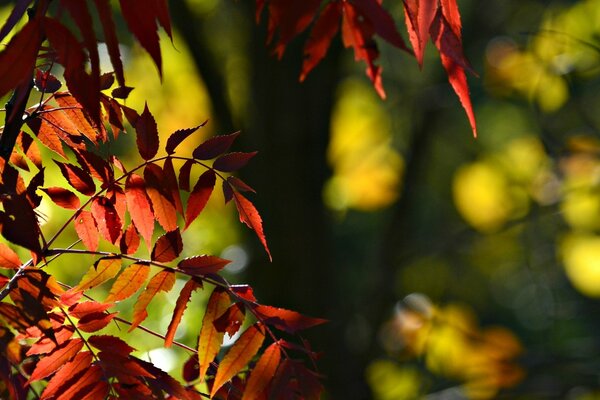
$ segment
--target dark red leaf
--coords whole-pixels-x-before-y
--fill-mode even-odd
[[[35,77],[34,82],[35,87],[41,92],[46,93],[53,93],[59,90],[62,84],[55,76],[51,74],[49,70],[44,72],[37,68]]]
[[[22,131],[21,131],[17,139],[17,145],[32,163],[39,169],[43,168],[42,167],[41,153],[37,144],[30,135]]]
[[[197,354],[192,354],[184,364],[183,366],[183,370],[182,374],[183,378],[186,382],[190,382],[196,380],[199,376],[199,363]]]
[[[80,206],[80,201],[78,197],[73,193],[67,189],[60,187],[50,187],[40,189],[45,192],[50,198],[54,203],[61,207],[68,209],[78,209]]]
[[[58,348],[46,357],[42,358],[37,364],[28,381],[30,383],[43,379],[61,368],[77,354],[84,344],[82,339],[77,338],[75,339],[71,339],[62,346]]]
[[[262,220],[257,210],[251,202],[239,193],[234,193],[234,198],[240,221],[245,224],[255,232],[262,244],[269,257],[270,260],[273,260],[263,231]]]
[[[227,135],[223,135],[214,137],[207,140],[198,146],[193,152],[193,158],[200,160],[207,160],[212,159],[226,152],[231,146],[237,137],[241,132],[237,132]]]
[[[225,204],[232,200],[233,196],[233,189],[229,183],[226,180],[222,182],[222,187]]]
[[[318,19],[314,25],[304,48],[304,59],[300,76],[300,81],[304,81],[309,72],[324,58],[328,50],[332,40],[338,31],[342,14],[342,2],[333,1],[328,3],[321,13]]]
[[[13,37],[0,54],[0,75],[2,78],[0,81],[0,97],[4,96],[11,90],[23,82],[32,78],[32,74],[42,37],[38,18],[31,20]]]
[[[167,330],[165,337],[165,341],[164,346],[169,347],[172,345],[175,334],[187,306],[188,301],[189,301],[194,290],[202,286],[193,279],[189,279],[181,291],[178,297],[171,321]]]
[[[362,16],[371,21],[373,27],[378,35],[389,43],[403,50],[409,51],[404,42],[401,36],[397,30],[393,19],[390,15],[377,0],[355,0],[354,3]]]
[[[241,152],[234,152],[223,155],[215,160],[213,167],[215,169],[224,172],[232,172],[237,170],[245,166],[251,158],[253,158],[258,152],[245,153]]]
[[[54,160],[54,161],[59,167],[62,174],[70,185],[75,189],[81,193],[87,196],[92,196],[95,192],[96,188],[92,177],[85,171],[81,168],[72,164],[64,163]]]
[[[236,190],[244,192],[248,191],[251,192],[256,193],[255,190],[240,179],[234,176],[230,176],[227,178],[227,182],[233,186]]]
[[[78,150],[75,154],[80,164],[81,165],[85,165],[89,171],[92,176],[97,179],[102,181],[103,185],[107,185],[114,180],[114,174],[108,162],[102,158],[95,154],[84,150]]]
[[[73,223],[78,236],[82,241],[87,250],[96,251],[98,247],[99,241],[99,235],[97,226],[93,216],[92,216],[91,212],[83,210],[79,213],[77,217],[73,220]]]
[[[245,316],[245,309],[242,303],[234,303],[229,307],[224,314],[213,322],[213,323],[218,332],[225,332],[231,337],[236,334],[243,324]]]
[[[85,398],[90,399],[90,395],[94,393],[98,393],[100,394],[105,393],[108,386],[105,382],[102,381],[103,375],[103,369],[98,365],[93,365],[85,370],[83,374],[75,381],[67,387],[65,391],[60,394],[60,399],[71,400],[82,400]],[[96,388],[97,386],[104,390],[99,393]],[[102,400],[106,397],[99,398],[97,397],[92,400]]]
[[[186,210],[186,222],[185,229],[187,229],[192,222],[197,218],[207,204],[216,182],[216,176],[214,171],[209,169],[200,176],[189,197]]]
[[[133,224],[130,224],[125,231],[121,236],[120,241],[120,251],[125,254],[134,254],[137,250],[139,246],[140,241],[139,236]]]
[[[48,383],[42,394],[41,399],[50,399],[58,393],[66,391],[66,388],[73,384],[73,380],[77,380],[83,372],[89,368],[93,359],[92,353],[88,351],[77,353],[76,355],[72,360],[65,364],[63,368],[56,373]]]
[[[4,207],[4,212],[0,212],[0,220],[2,236],[13,243],[24,247],[32,251],[36,254],[40,253],[41,249],[39,241],[40,231],[37,217],[31,205],[25,195],[15,195],[10,197],[10,202],[7,198],[3,203]]]
[[[186,139],[190,135],[200,128],[205,126],[208,120],[199,125],[193,128],[184,129],[178,130],[169,136],[165,149],[168,154],[173,154],[178,145]]]
[[[124,356],[128,355],[135,350],[124,341],[118,337],[107,335],[93,335],[88,338],[88,342],[94,347],[104,352],[111,352],[123,355]]]
[[[179,184],[179,188],[184,191],[190,191],[190,181],[191,167],[195,164],[194,160],[187,160],[179,170],[179,178],[178,180]]]
[[[294,311],[268,306],[260,305],[255,308],[255,312],[260,316],[264,323],[271,325],[281,330],[291,334],[294,334],[301,330],[307,329],[327,322],[327,320],[318,318],[308,317]]]
[[[154,157],[158,151],[159,145],[159,139],[156,122],[153,116],[150,112],[146,104],[143,112],[137,120],[135,125],[136,135],[137,133],[136,140],[138,151],[144,160],[148,160]]]
[[[126,86],[123,86],[113,89],[111,93],[112,97],[122,99],[126,99],[130,93],[130,92],[135,88]]]
[[[218,272],[232,261],[213,256],[207,255],[202,255],[183,259],[178,264],[178,268],[190,274],[197,275],[204,275]]]
[[[106,240],[113,244],[115,244],[121,234],[122,222],[117,213],[111,201],[107,198],[103,196],[100,196],[93,199],[91,207],[91,212],[96,222],[99,231]]]
[[[179,213],[183,215],[183,208],[181,200],[177,177],[175,173],[174,166],[171,158],[167,158],[164,162],[163,169],[163,186],[165,190],[169,192],[174,203],[175,208]],[[188,178],[188,187],[189,185],[189,176]]]
[[[99,313],[91,313],[86,315],[79,320],[77,324],[78,329],[84,332],[95,332],[107,326],[112,320],[116,315],[116,313],[110,313],[110,314],[98,312]]]
[[[102,26],[104,34],[104,39],[106,43],[110,59],[114,69],[117,81],[120,86],[125,86],[125,82],[119,47],[119,42],[116,33],[116,28],[112,16],[112,10],[109,0],[94,0]]]
[[[252,302],[256,302],[257,300],[255,297],[253,293],[253,289],[248,285],[231,285],[231,289],[233,293],[234,293],[238,296],[248,301]]]
[[[158,238],[152,251],[151,258],[153,261],[162,262],[169,262],[177,258],[183,249],[183,244],[179,228],[163,235]]]

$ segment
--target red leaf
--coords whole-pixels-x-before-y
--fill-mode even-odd
[[[302,67],[302,71],[300,77],[300,81],[304,81],[309,72],[324,58],[327,52],[333,38],[339,30],[340,21],[342,14],[342,3],[335,1],[327,4],[320,15],[313,27],[304,48],[304,59]]]
[[[176,280],[174,272],[169,270],[162,270],[152,277],[148,285],[138,298],[134,306],[134,311],[132,324],[128,331],[130,332],[134,329],[146,318],[148,314],[146,310],[147,307],[156,294],[162,291],[167,292],[171,290]]]
[[[117,186],[114,186],[106,191],[106,196],[110,201],[113,205],[121,221],[125,221],[126,219],[127,206],[126,197],[121,187]]]
[[[152,251],[151,258],[153,261],[162,262],[169,262],[177,258],[183,249],[183,244],[179,228],[163,235],[158,238]]]
[[[43,121],[39,118],[27,120],[27,124],[32,131],[41,142],[44,146],[58,154],[64,158],[66,158],[62,145],[60,138],[57,135],[55,129],[47,122]]]
[[[207,160],[212,159],[226,152],[231,146],[240,133],[239,131],[232,134],[226,135],[216,136],[207,140],[198,146],[193,152],[193,158],[200,160]]]
[[[111,201],[102,195],[93,199],[91,206],[91,212],[96,222],[99,231],[106,240],[113,244],[116,242],[121,234],[122,222],[117,213]]]
[[[54,203],[61,207],[68,209],[78,209],[80,206],[80,201],[78,197],[73,193],[67,189],[60,187],[50,187],[40,189],[45,192],[50,198]]]
[[[89,314],[81,318],[77,324],[78,329],[84,332],[95,332],[107,326],[112,320],[116,315],[116,313],[107,314],[98,312]]]
[[[271,325],[281,330],[291,334],[294,334],[301,330],[307,329],[327,322],[327,320],[318,318],[308,317],[294,311],[268,306],[260,305],[255,308],[255,312],[262,318],[264,323]]]
[[[96,389],[98,387],[105,389],[107,387],[106,382],[102,382],[103,375],[103,371],[99,365],[92,365],[75,381],[67,387],[65,391],[61,393],[59,398],[62,400],[82,400],[85,398],[89,399],[92,393],[98,393]],[[92,400],[101,400],[105,397],[99,398],[97,397]]]
[[[254,295],[253,293],[253,289],[248,285],[231,285],[230,288],[234,294],[238,296],[241,298],[251,302],[256,302],[257,300]]]
[[[250,374],[242,398],[244,400],[256,399],[259,394],[262,393],[273,379],[278,368],[281,357],[281,351],[278,343],[273,343],[268,347],[267,347]]]
[[[227,182],[237,189],[239,191],[245,192],[247,191],[251,192],[256,193],[255,190],[240,179],[234,176],[230,176],[227,178]]]
[[[240,220],[255,232],[262,244],[269,257],[270,260],[273,260],[263,231],[262,220],[257,210],[251,202],[239,193],[235,193],[234,196],[236,207],[238,211]]]
[[[199,125],[193,128],[184,129],[178,130],[169,136],[165,149],[168,154],[173,154],[178,145],[190,135],[196,131],[200,128],[205,126],[208,120]]]
[[[237,374],[241,369],[245,367],[256,354],[260,348],[264,340],[264,334],[258,323],[249,327],[239,338],[229,350],[220,363],[217,371],[211,391],[212,398],[223,385]]]
[[[171,198],[171,194],[164,182],[165,181],[163,171],[157,164],[148,164],[144,171],[144,177],[146,184],[146,192],[151,201],[154,214],[158,222],[167,232],[175,230],[178,226],[177,221],[177,211]]]
[[[409,51],[404,42],[401,36],[397,30],[393,19],[390,15],[377,0],[355,0],[354,3],[356,8],[362,16],[370,21],[375,31],[378,35],[389,43],[403,50]]]
[[[93,266],[89,268],[87,273],[82,278],[78,285],[71,289],[72,292],[80,291],[84,291],[97,286],[108,280],[113,278],[117,275],[121,268],[121,259],[117,257],[106,257],[98,260]]]
[[[141,177],[135,174],[131,174],[126,181],[125,195],[128,209],[132,219],[138,231],[146,242],[148,248],[150,248],[154,229],[154,217],[150,203],[146,193],[144,181]]]
[[[63,326],[58,329],[54,331],[54,337],[46,335],[43,337],[30,347],[26,354],[27,356],[43,354],[47,354],[63,344],[64,343],[71,338],[74,332],[74,328],[71,326]]]
[[[135,263],[125,268],[112,285],[110,292],[105,301],[109,303],[118,302],[130,297],[142,287],[148,276],[150,271],[149,265],[140,263]]]
[[[71,339],[62,346],[58,348],[46,357],[42,358],[37,364],[28,381],[30,383],[43,379],[61,368],[77,354],[84,344],[82,339],[77,338],[75,339]]]
[[[224,172],[232,172],[237,170],[245,166],[251,158],[253,158],[258,152],[245,153],[241,152],[232,152],[224,155],[216,159],[213,165],[214,169]]]
[[[176,209],[179,213],[183,215],[183,208],[180,195],[177,178],[174,168],[173,163],[171,158],[167,158],[164,163],[163,168],[163,186],[165,190],[169,192],[174,203]],[[188,186],[189,184],[189,176],[188,178]]]
[[[278,41],[274,49],[275,54],[280,58],[282,57],[286,46],[294,37],[305,30],[313,19],[319,8],[321,0],[308,0],[292,2],[284,0],[271,0],[269,4],[268,43],[273,39],[276,29],[279,29]]]
[[[0,98],[20,84],[25,81],[32,78],[32,74],[42,37],[40,27],[39,20],[35,18],[29,21],[10,41],[4,48],[0,55],[0,75],[2,78],[0,81]]]
[[[62,174],[71,186],[78,191],[83,194],[88,196],[92,196],[95,192],[95,185],[93,180],[91,176],[85,171],[81,168],[77,166],[70,164],[64,163],[54,160],[60,169]]]
[[[187,160],[180,169],[179,172],[179,177],[178,181],[180,189],[184,191],[190,191],[190,181],[191,167],[195,164],[194,160]]]
[[[178,326],[184,313],[188,303],[194,290],[202,286],[193,279],[189,279],[181,291],[177,300],[173,315],[165,336],[165,342],[164,346],[168,348],[171,346]]]
[[[119,47],[119,42],[116,35],[116,28],[112,16],[112,11],[109,0],[94,0],[103,29],[104,37],[111,62],[114,69],[117,81],[120,86],[125,86],[125,82]]]
[[[37,168],[41,170],[42,166],[41,154],[37,144],[30,135],[25,133],[26,132],[21,131],[17,139],[17,144],[22,151]]]
[[[95,154],[84,150],[78,150],[75,154],[77,158],[80,165],[86,166],[92,176],[97,179],[102,181],[105,186],[112,182],[114,178],[114,174],[112,169],[107,161]]]
[[[103,303],[95,301],[83,301],[75,304],[69,307],[69,315],[74,317],[80,319],[86,316],[86,315],[102,313],[114,305],[115,304],[109,303]]]
[[[215,327],[218,332],[222,332],[227,333],[229,337],[233,337],[241,327],[243,324],[245,316],[245,309],[242,303],[235,303],[227,309],[225,313],[213,322]]]
[[[72,379],[76,379],[86,370],[90,367],[93,357],[92,353],[88,351],[79,353],[53,376],[44,390],[40,399],[50,399],[58,393],[63,392],[72,384]]]
[[[112,98],[102,94],[100,99],[108,116],[108,120],[110,124],[114,139],[117,139],[120,132],[124,130],[123,121],[123,117],[121,107],[117,101]]]
[[[93,215],[88,211],[81,211],[78,215],[73,221],[74,226],[76,232],[78,236],[82,241],[85,247],[90,251],[96,251],[98,247],[99,241],[99,236],[97,227]]]
[[[17,270],[21,267],[22,263],[17,254],[9,247],[5,243],[0,243],[0,268]]]
[[[226,180],[222,182],[222,187],[225,204],[229,203],[229,201],[231,201],[233,197],[233,189],[231,185]]]
[[[135,350],[120,338],[108,335],[93,335],[88,338],[88,342],[94,347],[104,352],[111,352],[119,354],[125,356],[129,354]]]
[[[189,197],[186,210],[186,224],[184,229],[187,229],[192,222],[197,218],[207,204],[216,182],[216,176],[213,170],[209,169],[200,176]]]
[[[49,71],[44,71],[37,69],[35,75],[34,84],[37,90],[44,93],[53,93],[60,89],[62,83],[53,75]]]
[[[133,224],[130,224],[125,231],[121,236],[120,241],[120,251],[125,254],[133,254],[137,251],[140,241],[139,236]]]
[[[429,31],[437,10],[439,1],[437,0],[404,0],[405,20],[409,37],[415,53],[415,55],[420,67],[422,67],[424,52],[429,35]]]
[[[88,386],[76,393],[77,396],[83,396],[76,400],[102,400],[106,399],[111,389],[111,387],[108,382],[104,381],[101,379],[96,381],[89,379],[92,383],[92,385]]]
[[[204,275],[218,272],[231,262],[231,261],[214,256],[204,255],[182,259],[178,264],[178,268],[192,275]]]
[[[148,160],[152,158],[157,154],[159,146],[159,137],[155,120],[153,116],[150,112],[146,104],[143,112],[137,120],[135,125],[136,135],[137,133],[136,140],[138,151],[144,160]]]
[[[182,377],[186,382],[190,382],[196,380],[199,376],[199,363],[197,354],[192,354],[186,362],[184,363],[183,368]]]
[[[213,323],[215,319],[222,315],[231,303],[230,299],[226,292],[219,288],[215,288],[209,299],[203,319],[199,339],[198,349],[199,361],[199,380],[202,382],[211,363],[219,351],[223,338],[224,334],[217,331]]]
[[[0,30],[0,41],[2,41],[7,35],[15,26],[23,16],[28,7],[32,0],[18,0],[14,6],[11,11],[11,13]]]

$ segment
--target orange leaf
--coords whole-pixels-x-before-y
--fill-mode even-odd
[[[139,176],[135,174],[131,174],[126,181],[126,187],[125,194],[127,206],[132,219],[138,231],[146,242],[148,248],[150,249],[154,227],[154,217],[150,203],[150,202],[146,193],[144,180]]]
[[[97,143],[98,139],[106,140],[106,132],[103,126],[99,126],[89,117],[84,109],[70,93],[66,92],[59,92],[54,95],[54,98],[60,107],[63,108],[62,112],[64,112],[70,121],[71,121],[78,131],[94,143]]]
[[[107,241],[114,244],[121,234],[121,229],[122,223],[117,211],[116,210],[113,203],[106,197],[102,196],[94,198],[91,205],[91,212],[96,222],[98,230]]]
[[[125,268],[123,271],[115,281],[105,301],[111,303],[121,301],[133,295],[143,285],[147,278],[151,268],[147,264],[135,263]]]
[[[19,269],[22,263],[17,254],[9,247],[6,244],[0,243],[0,268],[9,269]]]
[[[152,277],[148,285],[138,298],[134,306],[134,311],[132,324],[128,331],[130,332],[134,329],[146,318],[148,314],[146,310],[147,307],[156,294],[162,291],[167,292],[171,290],[176,280],[174,272],[169,270],[162,270]]]
[[[185,229],[187,229],[191,223],[195,220],[205,207],[213,190],[216,180],[216,176],[214,171],[209,169],[200,176],[189,197],[186,212],[186,222]]]
[[[91,352],[86,351],[79,353],[53,376],[44,390],[41,397],[42,400],[51,398],[59,392],[65,391],[65,386],[72,384],[71,379],[78,376],[88,369],[91,363],[93,356]]]
[[[183,249],[183,245],[181,235],[178,228],[175,230],[167,233],[158,238],[152,251],[151,258],[153,261],[164,262],[169,262],[177,258]]]
[[[294,311],[268,306],[260,305],[255,308],[255,312],[262,318],[264,323],[271,325],[290,334],[294,334],[298,331],[310,328],[327,322],[327,320],[318,318],[308,317]]]
[[[121,266],[121,259],[117,257],[106,258],[102,258],[93,265],[83,277],[77,286],[71,289],[72,292],[79,291],[84,291],[97,286],[114,277],[115,277],[120,270]]]
[[[270,260],[272,260],[271,254],[267,244],[266,238],[263,231],[262,220],[257,210],[251,202],[239,193],[234,193],[234,198],[237,210],[238,210],[240,222],[242,222],[254,231],[263,245],[268,255]]]
[[[195,275],[203,275],[212,273],[216,273],[232,261],[213,256],[207,255],[202,255],[183,259],[178,264],[178,268],[188,273]]]
[[[157,164],[148,164],[144,171],[144,177],[146,184],[146,192],[151,201],[153,210],[157,221],[167,232],[174,231],[177,227],[177,212],[172,200],[171,199],[171,193],[169,192],[164,184],[163,171]]]
[[[193,279],[189,279],[181,291],[177,300],[173,315],[165,336],[165,347],[170,347],[172,343],[177,329],[192,293],[199,287],[202,285]]]
[[[98,247],[99,241],[99,236],[97,227],[94,218],[90,212],[84,210],[79,213],[77,217],[73,221],[74,226],[78,236],[82,241],[84,245],[88,250],[92,251],[96,251]]]
[[[46,357],[42,358],[37,364],[28,381],[29,383],[37,381],[44,378],[58,370],[74,357],[80,351],[84,344],[82,339],[77,338],[75,339],[71,339],[62,346],[58,348]]]
[[[119,247],[121,252],[125,254],[133,254],[137,251],[140,241],[139,236],[133,224],[130,224],[121,236]]]
[[[273,343],[266,349],[251,372],[243,394],[242,400],[253,400],[260,399],[260,396],[265,389],[272,380],[279,365],[281,357],[281,351],[278,343]]]
[[[259,323],[257,323],[248,328],[231,347],[220,363],[217,371],[211,391],[211,399],[222,386],[244,368],[256,354],[260,348],[264,340],[264,334]]]
[[[209,299],[203,319],[199,339],[198,349],[199,361],[199,378],[202,383],[206,373],[211,363],[219,351],[223,338],[224,334],[217,331],[213,323],[218,318],[226,311],[231,302],[228,294],[221,289],[216,288],[212,293]]]
[[[84,332],[95,332],[107,326],[118,313],[112,313],[108,314],[101,312],[97,312],[88,314],[80,319],[77,324],[78,329]]]

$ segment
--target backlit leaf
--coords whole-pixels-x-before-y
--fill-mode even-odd
[[[90,251],[96,251],[98,247],[99,241],[99,235],[95,220],[91,213],[91,212],[83,210],[78,213],[77,217],[73,221],[76,232],[78,236],[82,241],[85,247]]]
[[[267,347],[256,364],[249,377],[241,400],[250,400],[259,399],[261,394],[273,379],[280,362],[281,356],[281,351],[278,343],[274,343]]]
[[[80,319],[90,314],[102,313],[114,305],[115,304],[109,303],[103,303],[95,301],[82,301],[84,302],[79,302],[69,307],[69,315],[74,317]]]
[[[198,348],[199,364],[199,378],[202,383],[206,373],[211,363],[219,351],[224,337],[224,333],[218,332],[213,323],[219,317],[226,311],[231,302],[230,298],[226,292],[219,288],[215,288],[210,297],[206,308],[202,323],[202,327],[200,332]]]
[[[47,356],[41,359],[36,366],[30,377],[28,382],[34,382],[44,378],[55,372],[61,368],[77,354],[84,344],[83,340],[78,338],[70,340]]]
[[[236,171],[245,166],[251,158],[253,158],[258,152],[245,153],[241,152],[235,152],[226,154],[216,159],[213,165],[214,169],[224,172],[231,172]]]
[[[167,233],[158,238],[152,251],[151,258],[153,261],[164,262],[169,262],[178,257],[183,249],[183,244],[179,228],[175,230]]]
[[[132,324],[129,330],[130,332],[138,326],[148,315],[146,308],[156,294],[162,291],[167,292],[172,289],[176,279],[173,271],[167,270],[161,270],[152,277],[148,285],[138,298],[134,306],[134,311]]]
[[[193,279],[189,279],[184,286],[179,295],[176,303],[172,318],[166,333],[164,347],[171,347],[178,326],[185,311],[188,302],[194,290],[202,286]]]
[[[131,296],[141,288],[149,275],[150,269],[149,265],[140,263],[135,263],[125,268],[112,285],[110,292],[105,301],[111,303],[121,301]]]
[[[227,333],[231,338],[236,334],[243,324],[245,317],[245,308],[242,303],[238,302],[231,305],[223,315],[214,321],[214,325],[217,331]]]
[[[144,110],[136,122],[135,126],[137,147],[140,154],[144,160],[148,160],[154,157],[158,151],[159,145],[159,137],[156,123],[154,117],[150,112],[146,103]]]
[[[104,34],[104,40],[105,40],[109,56],[114,69],[117,81],[120,86],[125,86],[123,67],[120,54],[119,43],[116,34],[116,28],[112,16],[112,9],[110,5],[110,0],[94,0],[95,6],[96,6]]]
[[[257,353],[261,346],[264,340],[264,333],[258,323],[249,327],[238,339],[229,350],[219,365],[211,391],[212,398],[222,386],[244,368]]]
[[[93,359],[92,353],[88,351],[84,351],[79,353],[70,361],[63,366],[52,378],[48,383],[41,396],[41,399],[50,399],[58,393],[64,391],[68,386],[72,384],[72,379],[77,379],[83,372],[89,368]]]
[[[163,171],[157,164],[148,164],[144,171],[144,177],[146,184],[146,192],[151,201],[153,210],[157,221],[167,232],[175,230],[178,226],[177,221],[177,211],[171,197],[171,193],[164,183],[164,176]]]
[[[193,133],[200,128],[205,126],[208,121],[204,121],[201,125],[191,128],[178,130],[171,134],[168,139],[165,148],[167,154],[173,154],[178,145],[182,142]]]
[[[338,31],[342,13],[342,6],[341,2],[329,2],[325,7],[314,25],[304,48],[304,59],[302,67],[302,71],[300,77],[300,81],[304,81],[307,75],[325,56],[332,40]]]
[[[85,316],[80,319],[77,324],[78,329],[84,332],[95,332],[107,326],[110,322],[115,317],[117,313],[110,313],[110,314],[98,312],[99,313],[92,313]]]
[[[88,338],[88,342],[94,347],[104,352],[112,352],[120,354],[125,356],[129,354],[135,350],[124,341],[118,337],[107,335],[93,335]]]
[[[216,136],[207,140],[198,146],[193,152],[193,158],[200,160],[207,160],[212,159],[226,152],[231,146],[237,137],[241,132],[236,132],[232,134]]]
[[[106,133],[103,126],[93,121],[91,117],[79,102],[68,92],[61,92],[55,94],[54,98],[58,104],[64,110],[61,110],[75,126],[77,130],[95,144],[99,140],[106,140]]]
[[[5,243],[0,243],[0,268],[8,269],[12,269],[16,270],[19,269],[22,264],[21,260],[20,260],[18,255],[9,247]]]
[[[133,224],[130,224],[121,236],[119,246],[121,252],[125,254],[133,254],[137,251],[140,241],[139,236]]]
[[[130,174],[126,181],[125,195],[128,209],[132,219],[138,231],[145,240],[148,248],[150,248],[154,229],[154,217],[150,203],[145,188],[145,184],[142,178],[135,174]]]
[[[192,275],[202,275],[216,273],[222,269],[232,261],[209,255],[202,255],[183,259],[178,264],[178,268]]]
[[[98,230],[107,241],[114,244],[121,234],[122,223],[120,218],[111,201],[107,198],[103,196],[100,196],[93,199],[90,210],[96,222]]]
[[[41,154],[39,148],[37,144],[30,135],[22,131],[21,131],[17,139],[17,145],[23,152],[27,157],[38,169],[42,169],[42,165]]]
[[[178,177],[179,188],[184,191],[190,191],[190,179],[191,169],[194,164],[194,160],[187,160],[182,166],[179,171],[179,179]]]
[[[81,400],[93,393],[97,393],[95,389],[97,386],[106,387],[106,385],[102,383],[103,371],[99,365],[95,364],[85,370],[83,374],[63,391],[58,399],[64,400]],[[94,398],[94,400],[100,400],[105,398]]]
[[[0,54],[0,76],[2,76],[2,80],[0,80],[0,97],[5,95],[16,86],[28,79],[31,79],[38,49],[41,43],[41,33],[39,19],[31,19],[23,28],[22,30],[15,34],[7,45],[3,46],[3,50]]]
[[[121,259],[118,257],[106,257],[98,260],[88,271],[82,278],[78,285],[70,291],[78,291],[82,290],[84,291],[97,286],[114,277],[115,277],[120,270],[121,266]]]
[[[50,187],[40,189],[45,192],[50,198],[54,203],[61,207],[68,209],[78,209],[80,206],[80,201],[78,197],[72,192],[67,189],[60,187]]]
[[[255,308],[255,312],[262,318],[263,322],[291,334],[294,334],[301,330],[307,329],[327,322],[327,320],[318,318],[308,317],[294,311],[268,306],[260,305]]]
[[[355,0],[354,3],[362,16],[370,21],[377,35],[384,39],[389,43],[398,48],[408,51],[403,39],[397,30],[393,19],[387,11],[385,10],[380,2],[376,0]]]
[[[71,186],[78,191],[83,194],[88,196],[92,196],[95,192],[95,185],[93,180],[91,176],[85,171],[81,168],[72,164],[64,163],[54,160],[54,161],[58,166],[62,174]]]
[[[239,193],[234,193],[234,198],[237,210],[238,210],[240,222],[245,224],[255,232],[262,244],[269,257],[270,260],[272,260],[271,254],[267,244],[266,238],[263,231],[262,220],[257,210],[251,202]]]
[[[174,168],[173,163],[171,158],[167,158],[164,162],[163,169],[163,188],[169,192],[173,201],[175,207],[178,212],[183,215],[183,208],[181,200],[177,177]],[[188,186],[189,184],[189,176],[188,178]]]
[[[66,158],[62,144],[60,138],[56,135],[55,131],[50,124],[38,118],[27,120],[28,126],[39,140],[41,141],[44,146],[65,158]]]
[[[186,222],[185,229],[187,229],[192,222],[197,218],[207,204],[216,182],[216,176],[214,171],[209,169],[201,175],[189,196],[186,211],[186,216],[185,218]]]

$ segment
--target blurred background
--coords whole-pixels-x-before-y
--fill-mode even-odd
[[[271,264],[254,235],[235,220],[234,210],[217,198],[184,238],[189,253],[213,253],[235,261],[227,273],[232,281],[252,284],[259,301],[331,320],[328,324],[305,333],[315,350],[323,352],[320,367],[326,387],[325,399],[352,399],[600,399],[600,75],[600,3],[596,0],[562,1],[520,0],[460,1],[465,52],[480,77],[468,77],[479,128],[479,139],[473,139],[465,114],[450,87],[433,46],[429,45],[422,72],[412,58],[379,41],[387,101],[380,100],[364,74],[365,65],[354,63],[352,52],[343,49],[338,36],[325,59],[301,85],[298,80],[306,34],[291,43],[281,61],[272,56],[266,41],[266,23],[254,24],[254,1],[206,0],[171,0],[171,12],[176,32],[173,44],[163,37],[164,80],[161,84],[149,57],[134,43],[124,43],[129,84],[136,88],[127,104],[141,110],[146,99],[164,137],[179,128],[186,128],[210,120],[197,139],[242,130],[236,150],[260,152],[243,173],[243,179],[258,191],[252,198],[262,215],[273,258]],[[137,348],[162,361],[164,369],[180,370],[181,358],[161,348],[161,341],[141,340]],[[192,343],[198,334],[202,310],[190,310],[177,338]],[[153,307],[164,307],[163,317],[147,323],[165,331],[175,299],[153,302]],[[115,150],[126,159],[134,148],[132,135],[122,135]],[[402,2],[384,1],[404,34]],[[65,280],[76,279],[78,272],[61,271]],[[61,219],[47,210],[49,226]]]

